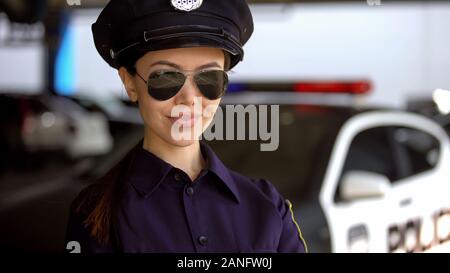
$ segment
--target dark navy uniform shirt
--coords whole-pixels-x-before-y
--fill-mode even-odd
[[[201,151],[207,162],[207,166],[193,182],[184,171],[174,167],[151,153],[143,149],[142,142],[130,152],[132,159],[125,163],[130,167],[125,168],[123,196],[119,202],[116,226],[119,239],[120,251],[125,252],[248,252],[306,252],[306,246],[297,223],[294,219],[289,201],[283,199],[271,183],[265,180],[248,178],[228,169],[208,146],[201,142]],[[67,232],[66,241],[78,241],[81,245],[81,252],[111,252],[117,250],[107,246],[103,246],[96,242],[81,225],[82,220],[72,209]],[[87,194],[85,189],[81,194]]]

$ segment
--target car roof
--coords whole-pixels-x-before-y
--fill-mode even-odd
[[[392,110],[394,109],[382,106],[369,106],[361,102],[362,96],[346,94],[328,94],[285,92],[257,92],[251,91],[253,92],[244,92],[227,94],[220,103],[224,105],[235,104],[250,105],[248,104],[263,105],[301,105],[315,107],[344,116],[350,117],[360,113],[378,110]]]

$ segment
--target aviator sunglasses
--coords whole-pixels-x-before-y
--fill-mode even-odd
[[[213,100],[218,99],[224,95],[227,89],[228,83],[228,76],[226,72],[222,70],[212,70],[190,71],[168,70],[160,70],[153,72],[149,76],[147,81],[138,73],[137,74],[147,85],[149,95],[157,100],[162,101],[168,100],[174,96],[180,91],[189,75],[193,73],[193,78],[195,83],[202,95],[208,99]]]

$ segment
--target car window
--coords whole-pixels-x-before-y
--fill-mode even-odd
[[[379,127],[366,130],[357,134],[351,142],[345,161],[341,177],[348,171],[357,170],[371,172],[383,175],[389,178],[390,181],[397,179],[397,174],[390,141],[389,140],[386,127]]]
[[[366,171],[382,175],[388,178],[391,183],[395,183],[400,180],[431,169],[437,164],[439,153],[439,143],[437,139],[425,132],[410,128],[394,126],[385,126],[370,129],[363,131],[356,135],[352,141],[347,154],[341,174],[338,187],[335,193],[335,201],[339,202],[343,200],[339,195],[343,176],[350,171]]]
[[[433,136],[425,132],[408,128],[396,128],[392,131],[395,145],[398,145],[400,150],[404,152],[405,159],[409,164],[408,172],[398,178],[403,178],[417,174],[431,169],[435,167],[438,161],[440,148],[438,140]]]

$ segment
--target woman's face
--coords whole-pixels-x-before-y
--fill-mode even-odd
[[[193,144],[210,124],[220,102],[220,99],[210,100],[202,96],[193,79],[193,72],[201,70],[224,70],[224,54],[221,49],[202,47],[194,47],[192,48],[182,48],[154,51],[149,52],[138,60],[136,64],[137,73],[147,80],[150,74],[160,70],[181,71],[188,75],[184,84],[177,94],[168,100],[162,101],[157,100],[149,95],[146,83],[137,75],[131,76],[124,67],[118,70],[131,101],[139,101],[140,112],[145,124],[146,136],[152,139],[156,138],[172,145],[183,147]]]

